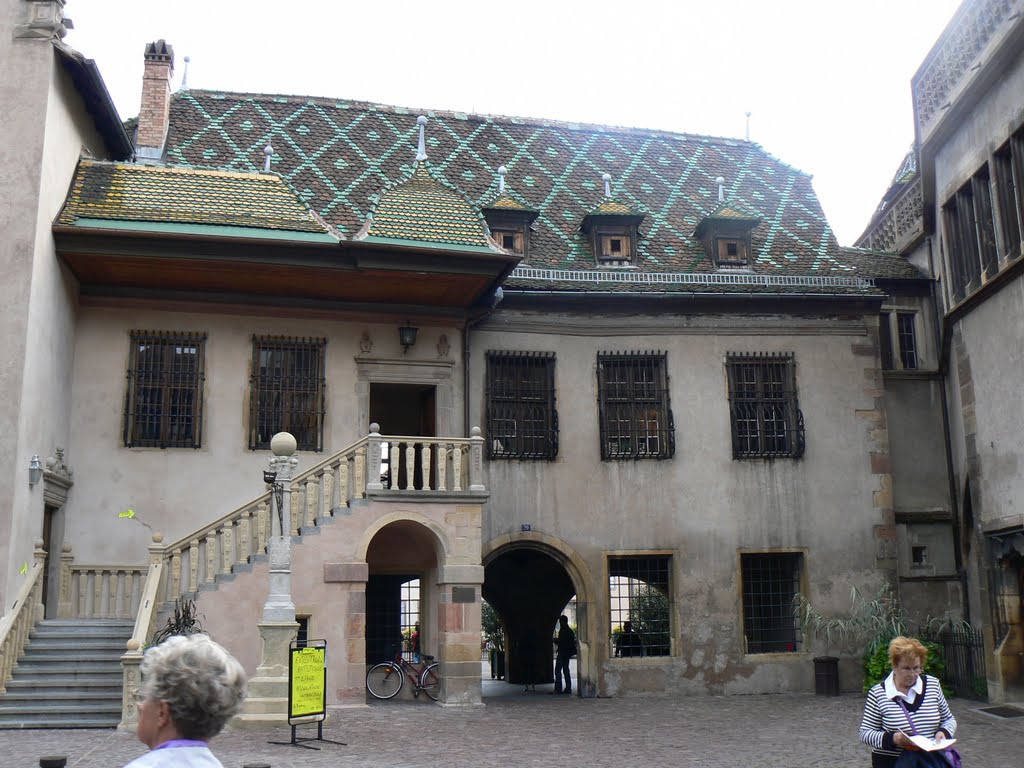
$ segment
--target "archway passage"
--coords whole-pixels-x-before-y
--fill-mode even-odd
[[[496,611],[505,630],[506,640],[506,682],[521,685],[550,683],[554,681],[552,658],[552,635],[559,616],[577,592],[565,567],[553,556],[538,548],[518,547],[500,552],[485,565],[485,579],[482,590],[483,597]]]
[[[436,654],[436,595],[430,585],[436,584],[438,560],[435,537],[427,528],[413,521],[398,521],[385,526],[374,536],[368,548],[366,557],[369,573],[366,591],[366,663],[371,664],[393,658],[396,646],[405,641],[406,647],[416,624],[420,624],[419,642],[423,652]]]

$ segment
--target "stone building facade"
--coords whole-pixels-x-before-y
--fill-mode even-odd
[[[26,375],[40,353],[51,369],[19,384],[48,427],[21,426],[11,518],[10,558],[29,552],[45,518],[41,490],[21,481],[32,442],[49,438],[75,472],[47,547],[63,554],[44,611],[61,616],[135,615],[146,598],[194,597],[211,633],[257,673],[271,564],[263,553],[278,518],[293,538],[291,591],[298,632],[329,641],[330,704],[362,702],[366,664],[389,655],[409,583],[417,582],[423,649],[441,660],[447,703],[478,703],[480,601],[494,605],[507,630],[509,681],[551,681],[550,634],[560,611],[575,597],[580,694],[604,696],[663,690],[745,693],[812,689],[812,656],[832,650],[796,627],[791,601],[803,592],[826,614],[847,610],[850,585],[867,592],[903,577],[921,609],[958,607],[960,583],[948,542],[951,518],[942,438],[940,358],[929,280],[915,262],[875,249],[839,247],[807,177],[744,140],[405,108],[330,99],[193,91],[176,92],[162,111],[174,63],[173,47],[161,40],[146,46],[143,104],[131,154],[66,138],[52,161],[64,176],[35,232],[45,269],[64,280],[62,291],[21,320]],[[264,484],[271,435],[284,429],[298,438],[298,472],[281,503]],[[623,654],[616,641],[626,620],[637,627],[643,652]],[[841,658],[841,688],[860,686],[859,657]],[[923,545],[935,561],[912,561]]]

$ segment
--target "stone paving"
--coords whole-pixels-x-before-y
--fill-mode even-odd
[[[664,696],[602,699],[547,695],[552,686],[539,686],[537,692],[523,693],[518,686],[484,680],[485,707],[447,708],[424,700],[375,702],[365,707],[331,710],[324,737],[346,742],[348,746],[324,745],[320,751],[268,744],[268,740],[289,740],[288,726],[265,731],[234,731],[220,734],[211,745],[226,768],[241,768],[250,763],[268,763],[274,768],[315,768],[355,766],[362,768],[441,766],[448,768],[496,768],[573,765],[600,768],[664,767],[751,768],[864,768],[870,765],[869,752],[856,740],[863,698],[854,694],[832,697],[796,694],[672,698]],[[0,731],[0,765],[4,768],[35,768],[41,755],[67,754],[69,768],[117,768],[146,751],[132,734],[113,731],[26,731]],[[1024,718],[1002,719],[980,712],[983,703],[955,699],[950,703],[960,723],[961,752],[968,768],[1020,768],[1024,763]]]

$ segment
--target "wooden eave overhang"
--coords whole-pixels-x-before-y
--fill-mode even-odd
[[[327,234],[273,231],[232,227],[199,227],[191,225],[80,221],[74,225],[54,224],[53,229],[57,254],[79,281],[83,295],[209,297],[211,301],[252,303],[255,297],[340,306],[421,308],[425,311],[461,312],[489,299],[495,289],[520,261],[518,256],[493,251],[397,242],[341,241]]]

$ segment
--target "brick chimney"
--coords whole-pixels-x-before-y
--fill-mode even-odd
[[[162,39],[146,45],[144,60],[144,75],[136,141],[137,153],[140,158],[161,159],[168,127],[171,91],[171,82],[174,66],[173,48]]]

